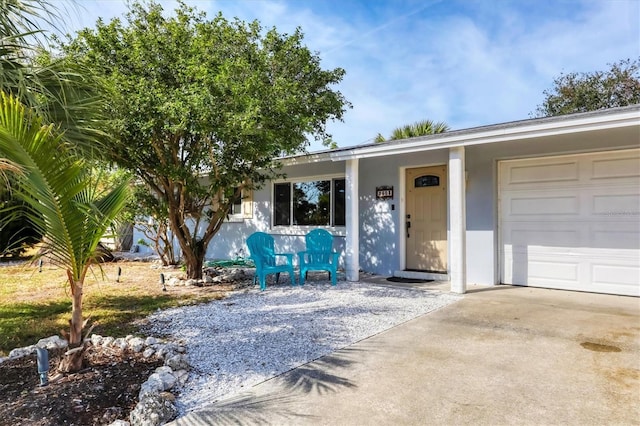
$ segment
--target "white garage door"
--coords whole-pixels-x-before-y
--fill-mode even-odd
[[[625,295],[640,296],[640,149],[506,161],[499,162],[499,199],[501,263],[502,283]]]

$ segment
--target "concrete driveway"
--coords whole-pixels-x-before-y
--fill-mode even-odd
[[[403,425],[450,424],[498,425],[509,424],[615,425],[640,424],[640,299],[636,298],[509,286],[472,287],[463,300],[372,337],[256,386],[238,397],[216,403],[206,410],[193,413],[175,421],[175,425],[242,424]],[[448,283],[431,287],[448,292]]]

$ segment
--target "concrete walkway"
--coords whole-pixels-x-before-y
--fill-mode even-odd
[[[635,298],[519,287],[499,286],[471,289],[463,300],[377,335],[254,387],[241,396],[216,403],[206,410],[192,413],[175,421],[174,425],[262,424],[289,425],[391,425],[463,424],[484,425],[522,424],[557,425],[623,425],[640,424],[640,299]],[[448,284],[439,284],[435,288],[448,292]]]

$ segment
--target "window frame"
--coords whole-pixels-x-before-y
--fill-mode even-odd
[[[252,218],[253,208],[253,195],[252,190],[246,188],[242,188],[239,202],[240,208],[240,212],[234,213],[229,213],[228,217],[225,220],[225,222],[234,223],[240,223]],[[238,185],[233,187],[236,188],[241,185]]]
[[[335,225],[335,202],[336,198],[335,189],[335,180],[339,180],[346,179],[345,174],[341,173],[316,175],[292,178],[272,180],[270,185],[271,195],[270,220],[270,226],[272,231],[277,234],[304,234],[311,230],[320,228],[334,231],[338,235],[343,234],[346,228],[346,217],[345,220],[345,225]],[[293,185],[297,183],[320,181],[330,181],[330,198],[331,202],[330,207],[330,225],[297,225],[291,224],[294,216],[293,189]],[[289,225],[275,225],[276,215],[276,196],[275,185],[285,183],[289,184],[291,188],[289,202]],[[346,207],[346,199],[345,201],[345,209]]]

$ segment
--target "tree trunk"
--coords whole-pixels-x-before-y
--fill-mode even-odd
[[[129,251],[133,244],[133,224],[128,222],[121,224],[116,233],[115,244],[115,251]]]
[[[72,298],[72,314],[70,322],[70,330],[67,337],[70,349],[65,354],[58,367],[58,371],[63,373],[76,372],[83,368],[84,354],[86,347],[83,341],[82,330],[84,326],[82,315],[83,281],[74,281],[69,271],[67,271],[71,288]]]
[[[72,348],[82,343],[82,329],[84,325],[83,323],[82,310],[83,286],[83,282],[78,282],[70,279],[72,298],[72,316],[70,322],[70,327],[69,344]]]
[[[201,279],[203,275],[203,267],[205,255],[204,245],[202,241],[192,241],[192,244],[189,244],[183,247],[183,256],[185,261],[187,278],[190,279]]]
[[[164,266],[176,265],[177,263],[174,247],[174,236],[169,237],[168,227],[169,228],[168,222],[162,222],[158,224],[154,239],[153,240],[156,250]]]
[[[58,372],[63,373],[68,373],[80,371],[84,365],[84,354],[86,347],[85,343],[81,344],[81,345],[71,349],[66,352],[60,362],[58,368]]]
[[[169,224],[173,235],[179,243],[186,266],[187,279],[201,279],[203,275],[202,267],[206,253],[206,249],[213,236],[218,232],[225,218],[230,210],[232,201],[228,200],[225,206],[219,207],[208,216],[208,222],[203,233],[199,232],[200,217],[196,217],[196,221],[193,230],[188,227],[184,220],[185,202],[181,198],[184,194],[180,193],[178,201],[171,196],[167,199]],[[165,194],[174,194],[176,189],[169,185]]]

